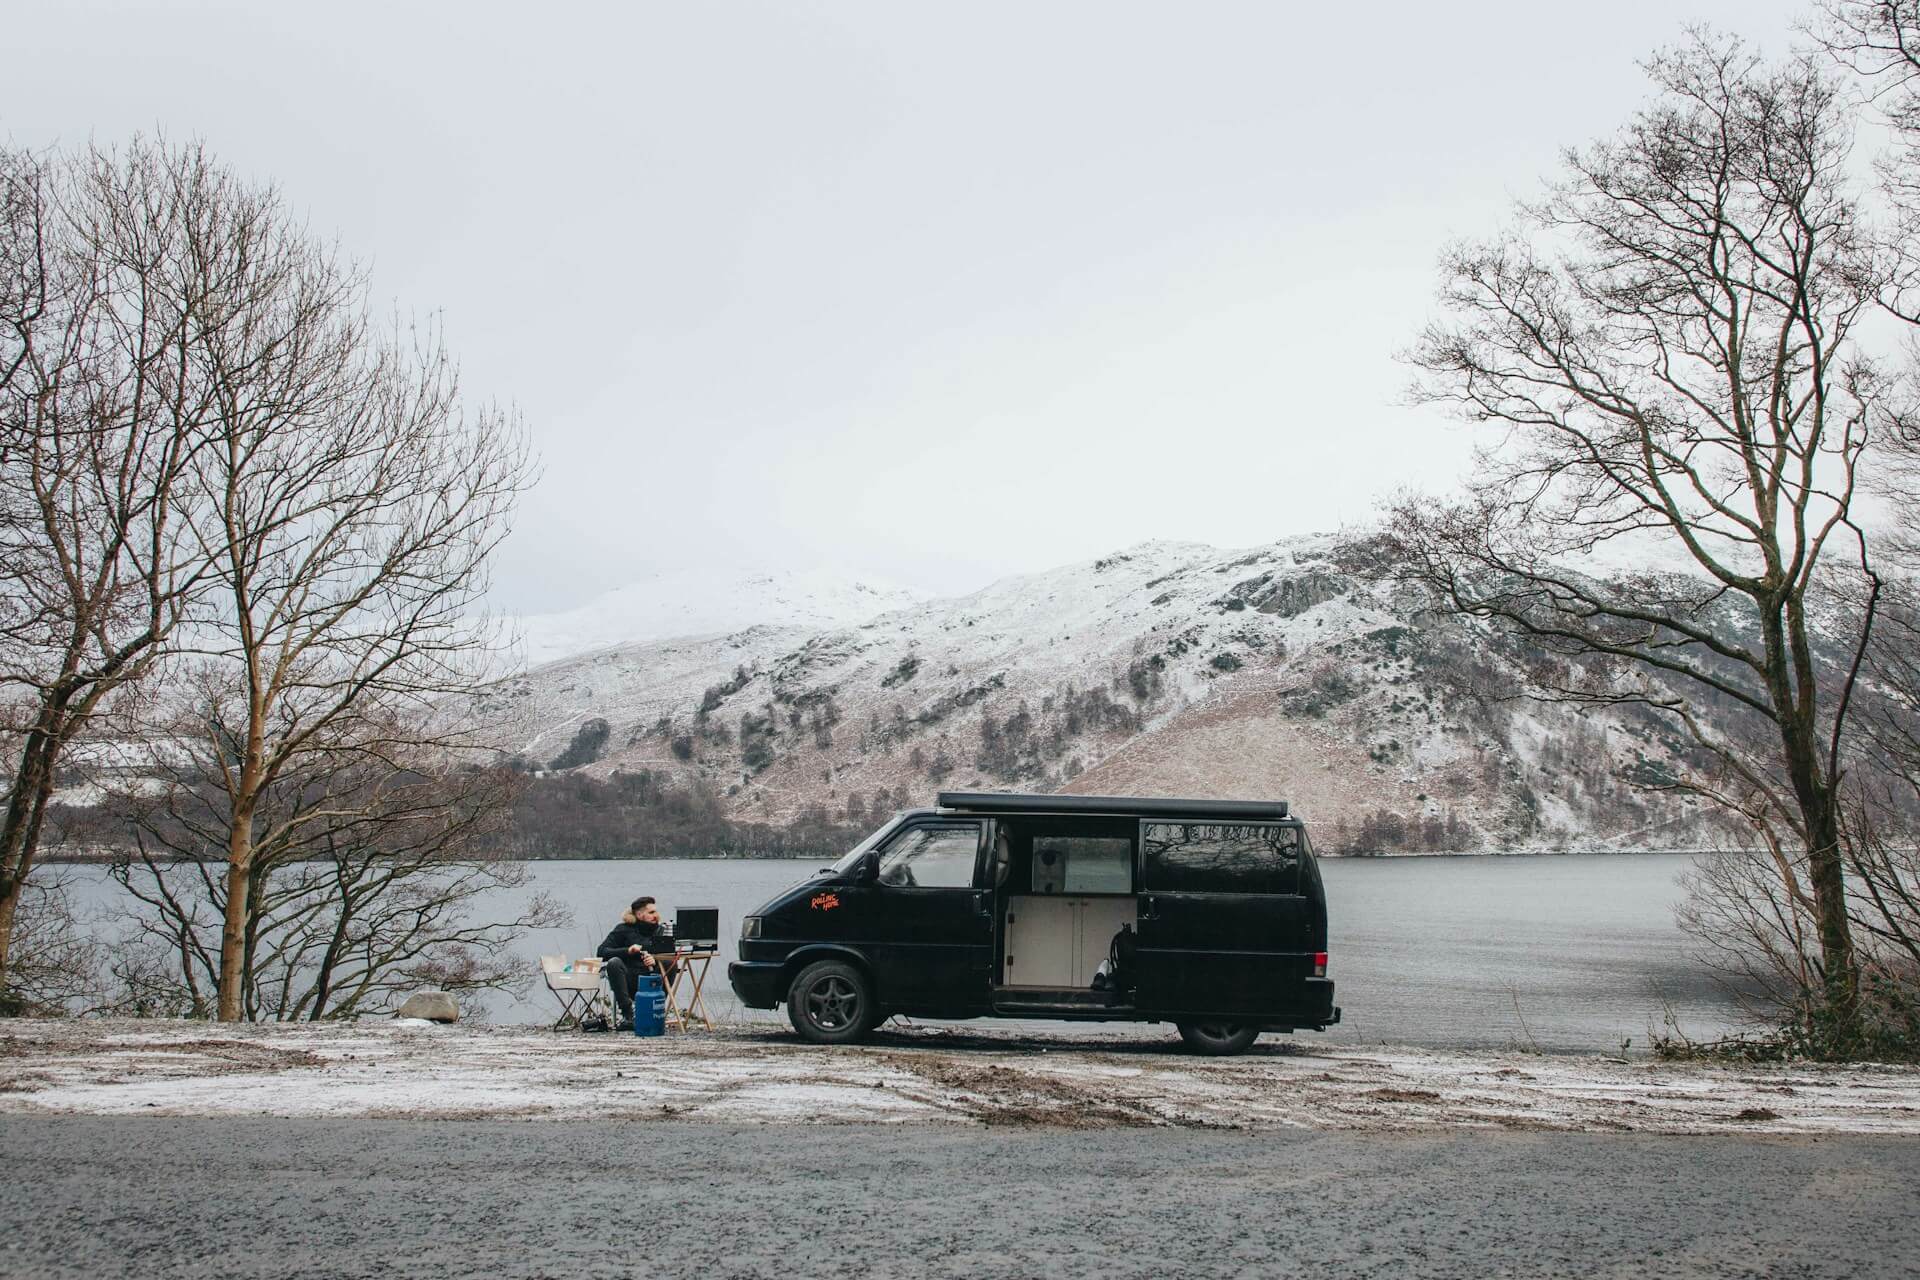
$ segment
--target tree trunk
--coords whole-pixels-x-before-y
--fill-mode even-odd
[[[9,974],[6,958],[10,951],[18,903],[24,888],[24,877],[10,879],[0,897],[0,994],[6,992]]]
[[[1821,949],[1825,1014],[1832,1021],[1828,1031],[1844,1040],[1852,1037],[1858,1013],[1859,977],[1847,907],[1842,850],[1840,846],[1839,809],[1831,788],[1820,788],[1810,802],[1803,799],[1802,806],[1808,825],[1809,876],[1813,891]]]
[[[309,1020],[321,1021],[331,992],[334,971],[345,946],[354,897],[352,887],[339,871],[339,851],[330,837],[327,844],[328,855],[335,859],[336,881],[340,887],[340,897],[334,927],[312,990],[312,1004],[308,1014]]]
[[[222,932],[216,1015],[221,1022],[244,1021],[243,996],[246,983],[247,947],[252,897],[253,824],[251,806],[234,810],[230,829],[225,908]]]
[[[0,832],[0,990],[7,988],[10,969],[10,951],[17,908],[36,854],[46,801],[52,790],[54,758],[59,748],[58,726],[65,709],[63,699],[58,705],[46,704],[27,736]]]
[[[1818,688],[1815,663],[1806,634],[1803,606],[1796,596],[1783,601],[1784,608],[1763,618],[1773,702],[1777,710],[1788,774],[1805,827],[1805,842],[1821,952],[1822,988],[1819,994],[1827,1025],[1823,1031],[1844,1043],[1851,1038],[1858,1011],[1859,978],[1846,901],[1837,777],[1826,777],[1814,708]]]

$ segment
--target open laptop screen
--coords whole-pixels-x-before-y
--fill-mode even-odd
[[[681,946],[716,946],[719,939],[719,913],[716,907],[681,907],[676,911],[674,933],[676,943]]]

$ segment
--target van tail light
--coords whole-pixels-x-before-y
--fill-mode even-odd
[[[1313,976],[1317,978],[1323,978],[1327,975],[1328,959],[1328,953],[1323,951],[1313,954]]]

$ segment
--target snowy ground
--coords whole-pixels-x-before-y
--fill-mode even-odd
[[[1861,1133],[1920,1135],[1920,1070],[1902,1067],[1712,1067],[1572,1056],[1452,1053],[1406,1048],[1325,1047],[1308,1038],[1267,1037],[1246,1057],[1208,1060],[1181,1053],[1152,1027],[1134,1041],[893,1027],[856,1048],[807,1047],[782,1029],[758,1028],[653,1040],[499,1027],[453,1027],[369,1021],[349,1025],[216,1027],[205,1023],[93,1020],[0,1020],[0,1114],[193,1115],[235,1114],[381,1118],[676,1118],[739,1123],[922,1122],[1091,1128],[1154,1126],[1366,1130],[1504,1129],[1676,1133]]]

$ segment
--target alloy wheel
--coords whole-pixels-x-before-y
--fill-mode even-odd
[[[829,974],[813,984],[806,993],[805,1002],[809,1018],[817,1026],[826,1031],[837,1031],[852,1025],[857,1021],[860,1011],[860,994],[849,981],[837,974]]]

